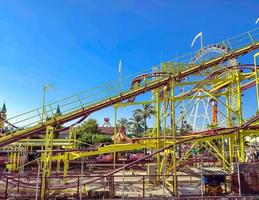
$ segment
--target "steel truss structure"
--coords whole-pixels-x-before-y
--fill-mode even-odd
[[[71,161],[91,156],[113,153],[115,162],[117,153],[143,149],[148,149],[150,154],[117,168],[114,161],[114,169],[110,172],[98,177],[93,177],[80,180],[80,188],[107,177],[110,178],[116,173],[136,165],[144,160],[152,157],[155,161],[157,168],[157,182],[163,182],[164,187],[173,188],[172,194],[178,197],[177,172],[181,169],[188,168],[190,161],[194,159],[193,152],[194,148],[202,148],[216,159],[217,163],[222,170],[227,173],[233,173],[233,162],[246,162],[245,137],[256,137],[259,132],[258,120],[259,102],[258,74],[259,68],[256,64],[256,53],[254,63],[250,64],[238,64],[238,58],[259,48],[259,28],[218,43],[205,47],[197,52],[186,56],[177,58],[177,62],[173,61],[164,62],[153,68],[126,78],[122,83],[112,82],[88,91],[79,93],[75,95],[47,105],[44,109],[38,108],[20,115],[7,119],[5,123],[12,124],[14,128],[0,137],[0,146],[3,151],[7,152],[11,161],[8,167],[10,172],[20,172],[25,164],[21,159],[25,153],[38,146],[41,150],[37,151],[41,154],[39,165],[41,184],[40,196],[43,200],[51,191],[64,190],[71,188],[78,188],[79,181],[69,182],[69,165]],[[114,120],[117,121],[117,114],[121,107],[133,106],[148,103],[152,103],[156,109],[154,124],[141,138],[132,138],[131,142],[105,145],[95,149],[76,149],[76,129],[71,128],[82,121],[94,112],[110,106],[114,107],[115,113]],[[244,105],[249,104],[252,100],[245,100],[242,95],[249,89],[256,88],[256,95],[253,100],[258,105],[251,117],[245,119],[243,113],[246,112]],[[53,139],[53,133],[63,131],[58,126],[77,119],[78,121],[70,126],[69,139]],[[54,174],[53,163],[56,163],[56,170],[60,175],[61,163],[63,166],[62,184],[51,185],[50,177]],[[187,121],[195,128],[198,123],[202,128],[183,134],[178,131]],[[152,99],[144,102],[137,102],[137,96],[151,92]],[[18,176],[2,175],[2,179],[7,178],[14,185],[18,183]],[[20,181],[19,184],[31,190],[38,190],[38,186],[27,184]],[[31,136],[45,132],[45,139],[31,139]],[[63,112],[59,115],[55,115],[54,109],[58,104]],[[204,54],[212,51],[220,54],[204,58]],[[115,127],[114,139],[119,131]],[[204,116],[201,120],[197,119],[198,114]],[[202,110],[199,110],[199,104],[204,105]],[[191,116],[196,116],[195,120],[191,120]],[[55,150],[55,146],[62,147]]]

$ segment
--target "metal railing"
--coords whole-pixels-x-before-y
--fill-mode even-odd
[[[64,176],[58,174],[54,174],[50,177],[46,177],[48,184],[45,191],[51,191],[55,188],[57,184],[64,186],[64,189],[56,190],[52,197],[58,196],[61,194],[69,197],[73,196],[77,198],[83,197],[94,198],[99,195],[106,198],[124,197],[125,198],[173,198],[173,186],[172,187],[173,175],[154,175],[134,174],[130,171],[128,171],[124,174],[120,174],[104,178],[98,181],[85,186],[81,184],[85,180],[89,180],[93,178],[99,177],[102,175],[85,175],[78,173],[67,176],[65,177],[71,182],[75,183],[75,187],[68,190],[65,189],[66,185],[64,181]],[[16,197],[14,196],[20,197],[29,195],[34,196],[37,189],[35,183],[43,177],[37,177],[36,168],[34,170],[35,175],[26,175],[18,174],[14,175],[8,174],[4,175],[0,175],[0,181],[3,186],[0,191],[4,198]],[[179,174],[177,177],[177,187],[179,196],[174,198],[185,199],[215,199],[222,197],[209,196],[211,195],[207,189],[210,188],[209,184],[201,181],[201,177],[193,174]],[[225,182],[216,187],[222,187],[222,195],[226,198],[236,199],[241,198],[252,199],[256,197],[255,193],[250,196],[246,195],[247,196],[238,195],[234,188],[235,186],[231,180],[235,174],[225,176]],[[87,169],[84,169],[84,174],[89,173]],[[201,194],[201,189],[203,192],[203,197]],[[258,174],[253,174],[254,176],[258,176]]]

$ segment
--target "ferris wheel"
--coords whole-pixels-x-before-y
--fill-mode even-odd
[[[218,112],[219,108],[218,102],[214,99],[210,97],[203,97],[204,93],[198,90],[192,94],[196,97],[190,102],[182,101],[179,107],[181,116],[182,125],[185,123],[191,125],[193,131],[198,131],[207,130],[209,126],[224,126],[226,121],[224,116],[223,118],[220,112]],[[231,50],[222,44],[213,44],[215,45],[210,45],[201,49],[197,52],[194,55],[190,60],[189,64],[200,64],[205,61],[212,59],[212,58],[221,56],[229,52]],[[204,80],[210,75],[214,72],[224,67],[232,66],[237,61],[234,59],[220,65],[214,66],[211,68],[202,71],[198,74],[191,76],[186,77],[183,81],[197,81]],[[179,88],[179,93],[184,93],[192,88],[185,88],[188,86],[183,86]],[[236,103],[235,99],[232,99],[232,104]],[[186,109],[188,103],[190,108],[190,110]]]

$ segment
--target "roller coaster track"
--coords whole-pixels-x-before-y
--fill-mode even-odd
[[[215,75],[219,75],[232,69],[233,70],[237,69],[239,70],[248,69],[252,71],[254,71],[254,65],[250,64],[241,64],[243,65],[232,66],[223,68],[216,71],[211,74],[207,77],[206,76],[205,80],[210,80],[214,79]],[[176,96],[175,98],[177,99],[186,97],[190,96],[189,97],[193,94],[195,94],[200,87],[204,85],[201,83],[199,84],[198,84],[191,89],[189,91]],[[252,87],[255,86],[256,82],[257,81],[253,80],[251,81],[246,83],[242,85],[240,89],[243,91]],[[225,82],[218,87],[211,90],[208,92],[218,92],[224,88],[225,88],[230,84],[226,82]],[[257,67],[258,68],[259,68],[258,64]],[[244,79],[245,81],[245,78]]]
[[[240,65],[228,67],[227,67],[220,69],[214,72],[205,78],[205,80],[213,79],[215,75],[219,75],[229,70],[238,69],[240,70],[247,69],[254,71],[254,65],[250,64],[244,64]],[[162,77],[166,76],[166,73],[151,73],[149,74],[145,74],[137,77],[132,81],[132,85],[134,85],[134,83],[143,81],[143,79],[150,77],[158,77],[162,76]],[[234,127],[230,128],[218,128],[211,130],[195,132],[195,133],[188,135],[189,136],[196,137],[198,133],[199,135],[204,134],[209,134],[220,131],[228,130],[236,128],[237,127]],[[137,146],[132,145],[128,144],[124,144],[127,146],[121,146],[123,151],[123,149],[132,150],[139,148],[146,148],[145,144]],[[192,89],[188,92],[177,96],[174,98],[180,98],[183,96],[187,96],[194,93],[200,84],[198,84]],[[93,155],[97,155],[105,153],[103,150],[99,151],[89,152],[85,149],[80,150],[85,152],[85,156]],[[252,80],[252,81],[245,84],[241,86],[241,90],[245,90],[250,88],[254,86],[255,84],[255,80]],[[148,137],[150,138],[142,138],[144,139],[138,138],[132,139],[132,142],[134,142],[142,140],[155,140],[159,138],[152,138]],[[221,89],[222,89],[228,85],[225,84],[221,86],[216,91],[216,92]],[[72,149],[68,151],[66,150],[66,152],[73,152],[77,151],[76,149]],[[62,159],[57,157],[60,157],[58,156],[54,156],[53,159],[54,160]],[[63,151],[60,150],[59,153],[63,153],[65,150]],[[173,138],[167,137],[167,139],[171,139]],[[109,149],[106,153],[110,153]],[[31,139],[32,143],[35,140]],[[251,128],[255,128],[253,127],[248,127]],[[73,159],[73,156],[70,158]],[[55,151],[54,149],[53,154]],[[23,141],[22,139],[21,142]]]
[[[92,183],[102,179],[105,177],[111,176],[118,172],[130,167],[140,162],[157,154],[171,148],[175,145],[183,144],[184,143],[197,141],[201,140],[203,141],[212,137],[219,136],[229,136],[234,133],[242,130],[246,130],[249,126],[250,125],[259,120],[259,115],[257,115],[245,123],[244,123],[240,126],[235,128],[235,129],[227,131],[223,133],[221,133],[217,132],[212,135],[203,135],[199,137],[195,138],[190,138],[178,141],[175,142],[175,143],[168,145],[165,146],[152,153],[145,156],[137,160],[123,166],[100,177],[94,178],[85,182],[82,183],[82,185],[84,185]],[[71,187],[76,187],[76,184],[72,185],[66,185],[65,187],[61,187],[61,188],[58,187],[50,188],[55,190],[60,189],[65,189]]]
[[[213,132],[212,134],[202,134],[197,136],[179,140],[163,147],[157,150],[152,153],[145,156],[137,160],[127,164],[103,175],[99,177],[95,177],[82,182],[82,185],[86,185],[103,179],[103,178],[111,176],[117,173],[138,163],[155,155],[173,147],[175,145],[176,145],[193,142],[198,141],[203,141],[213,139],[216,137],[232,137],[240,131],[243,130],[248,130],[251,125],[259,120],[259,115],[252,117],[249,121],[248,121],[244,123],[240,126],[234,128],[230,130],[226,129],[228,131],[224,131],[224,128],[220,131]],[[59,185],[52,186],[47,189],[54,190],[62,190],[70,188],[73,188],[77,187],[78,182],[73,182],[65,185],[57,186]],[[14,177],[2,174],[1,176],[1,180],[5,181],[6,177],[9,177],[11,180],[10,184],[15,185],[13,186],[17,185],[18,179],[17,175],[14,176]],[[19,182],[20,186],[26,188],[30,189],[34,189],[36,188],[35,184],[27,183],[20,180]],[[139,140],[146,140],[143,138]],[[149,139],[151,138],[147,138],[145,139]]]
[[[150,91],[164,86],[169,86],[173,80],[178,81],[185,77],[195,73],[198,73],[203,70],[219,64],[224,62],[238,57],[248,53],[259,48],[259,40],[251,37],[251,40],[240,48],[235,49],[223,55],[209,60],[197,65],[193,65],[188,69],[182,71],[174,75],[168,74],[168,76],[160,78],[149,83],[145,83],[145,84],[137,88],[122,92],[115,96],[111,96],[103,100],[90,102],[88,105],[82,104],[80,97],[77,101],[81,103],[79,108],[73,108],[68,112],[58,116],[54,116],[51,118],[45,121],[43,119],[36,122],[30,123],[33,125],[28,126],[21,130],[17,130],[14,132],[8,133],[0,138],[0,147],[1,147],[31,136],[35,134],[43,132],[47,126],[54,126],[68,122],[74,120],[78,118],[87,116],[94,112],[113,105],[124,101],[136,96]],[[42,113],[39,113],[39,109],[34,112],[38,112],[37,117],[41,117]],[[22,119],[19,122],[28,120],[26,119]],[[23,116],[22,114],[18,116]],[[13,122],[12,124],[16,126]],[[27,112],[26,114],[31,112]]]
[[[243,65],[238,64],[240,65],[222,68],[216,71],[215,71],[205,78],[204,80],[210,80],[214,79],[215,75],[219,75],[230,70],[231,69],[240,69],[238,70],[248,69],[253,71],[254,69],[254,65],[252,64],[241,64]],[[133,79],[131,83],[131,89],[135,87],[137,85],[135,84],[140,85],[141,82],[148,78],[161,77],[165,77],[169,75],[173,75],[173,74],[165,72],[152,72],[154,73],[143,74]],[[190,96],[196,92],[204,83],[200,83],[187,92],[180,94],[175,97],[176,99],[185,97]],[[241,86],[241,90],[245,90],[254,86],[255,86],[255,80],[252,81]],[[226,82],[222,87],[216,89],[218,90],[215,91],[219,91],[221,89],[222,89],[227,86]],[[133,102],[135,99],[135,97],[133,97],[128,100],[129,102]],[[163,91],[160,92],[160,97],[164,96],[163,95]],[[259,66],[256,67],[259,68]]]

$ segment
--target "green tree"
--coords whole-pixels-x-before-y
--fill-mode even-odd
[[[126,132],[127,134],[129,130],[130,130],[131,126],[131,124],[129,120],[125,118],[121,118],[120,120],[117,120],[117,126],[122,127],[124,127]]]
[[[134,112],[133,117],[134,118],[130,118],[130,122],[129,123],[131,126],[131,133],[133,134],[137,137],[139,137],[142,132],[143,134],[144,130],[144,122],[143,117],[136,112]]]
[[[98,127],[98,124],[96,120],[94,119],[88,119],[79,126],[77,128],[77,138],[79,142],[78,145],[80,147],[85,146],[85,144],[89,144],[102,143],[110,142],[112,141],[110,137],[108,136],[102,135]]]
[[[99,129],[98,130],[98,125],[97,120],[93,119],[91,119],[91,118],[87,120],[82,123],[78,128],[79,128],[79,132],[82,133],[100,134],[101,133]]]
[[[148,127],[147,126],[147,118],[152,118],[150,117],[156,113],[155,110],[154,106],[153,106],[150,104],[142,104],[142,109],[137,109],[133,112],[139,115],[143,118],[143,121],[144,131],[146,131]]]

